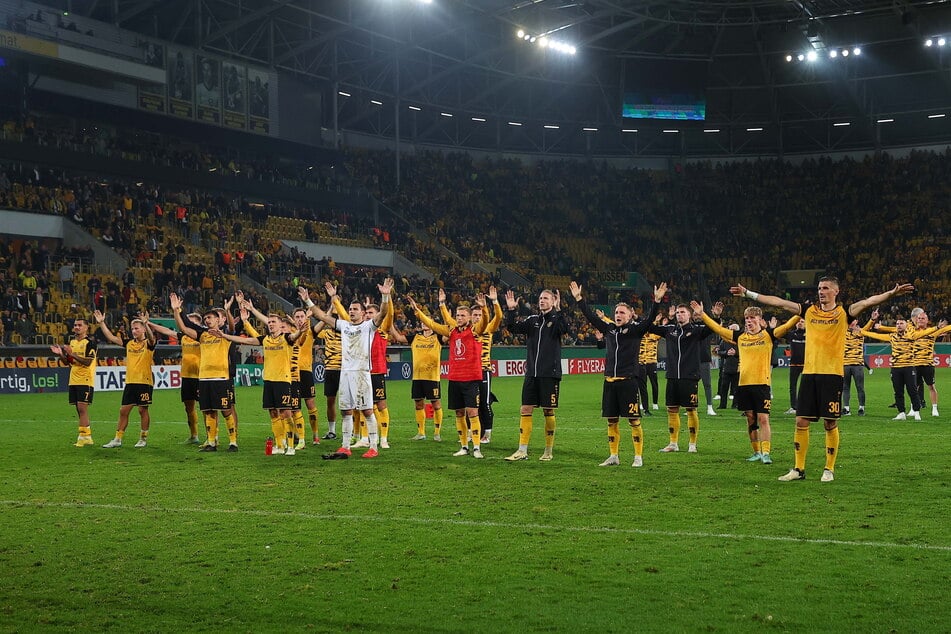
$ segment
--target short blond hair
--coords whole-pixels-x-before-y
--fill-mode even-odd
[[[744,317],[753,316],[757,316],[761,317],[763,313],[761,308],[757,306],[749,306],[744,311]]]

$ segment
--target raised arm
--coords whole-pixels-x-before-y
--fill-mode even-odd
[[[740,333],[724,327],[719,324],[709,315],[705,312],[702,304],[694,300],[690,302],[691,308],[695,314],[699,315],[704,324],[715,333],[723,339],[729,342],[736,342],[734,337]]]
[[[151,328],[151,325],[149,321],[149,314],[147,311],[143,311],[138,314],[138,318],[141,319],[145,327],[145,333],[146,339],[150,348],[154,349],[156,342],[156,338],[154,333]]]
[[[93,314],[96,323],[99,325],[104,336],[108,341],[118,346],[122,346],[123,344],[122,340],[114,334],[110,330],[105,322],[105,315],[97,309]]]
[[[393,278],[386,278],[382,284],[378,285],[378,289],[381,294],[381,310],[373,319],[375,326],[379,327],[382,322],[388,317],[392,310],[392,306],[391,295],[394,282]]]
[[[174,330],[153,322],[147,321],[147,326],[154,332],[163,335],[167,337],[177,337],[178,333]]]
[[[211,329],[208,333],[214,336],[222,338],[232,342],[244,345],[262,345],[258,338],[241,336],[226,333],[218,329]]]
[[[169,296],[170,300],[170,304],[175,320],[180,332],[188,336],[193,339],[198,340],[200,336],[197,330],[190,326],[186,325],[181,314],[182,310],[183,300],[177,294],[173,293]]]
[[[790,330],[794,329],[800,318],[798,315],[794,315],[784,323],[774,328],[773,332],[775,337],[784,337]]]
[[[878,305],[894,297],[905,295],[914,291],[914,285],[905,283],[907,284],[896,284],[894,288],[890,290],[858,301],[850,305],[848,309],[849,316],[857,316],[867,309]]]
[[[419,306],[412,297],[407,297],[408,302],[415,313],[420,322],[437,334],[445,337],[451,335],[451,327],[445,324],[440,324],[427,315],[424,314]]]
[[[252,314],[260,321],[263,323],[267,323],[267,316],[257,309],[253,305],[251,301],[246,299],[240,303],[241,308],[248,310]]]
[[[731,286],[730,291],[733,296],[741,297],[745,297],[755,302],[774,307],[783,309],[795,314],[800,314],[802,309],[800,304],[776,296],[756,293],[740,285]]]
[[[483,331],[489,333],[493,333],[497,331],[502,321],[503,311],[499,302],[497,290],[495,286],[490,286],[488,296],[487,294],[488,299],[491,303],[491,308],[493,311],[493,316]],[[486,316],[489,308],[487,303],[487,307],[483,312]]]
[[[335,329],[336,319],[324,311],[311,300],[309,296],[309,292],[304,286],[298,287],[299,295],[310,313],[322,322]],[[331,297],[335,297],[336,289],[328,282],[324,288],[328,287],[334,291]],[[328,294],[331,292],[328,289]]]

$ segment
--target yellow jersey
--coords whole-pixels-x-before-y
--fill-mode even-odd
[[[136,384],[153,385],[152,367],[154,359],[155,343],[144,338],[140,341],[129,339],[123,342],[126,349],[126,373],[125,380],[126,384]]]
[[[84,386],[93,387],[97,362],[97,342],[88,337],[86,337],[80,340],[72,339],[69,345],[72,351],[72,356],[93,359],[89,366],[84,366],[77,363],[72,363],[70,368],[69,385]]]
[[[844,376],[844,363],[845,339],[850,319],[845,308],[836,304],[831,311],[824,311],[817,305],[801,305],[800,314],[805,321],[806,341],[803,374]]]

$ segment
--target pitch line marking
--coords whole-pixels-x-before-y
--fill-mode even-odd
[[[14,507],[109,510],[127,512],[190,513],[200,514],[243,515],[253,517],[284,517],[323,521],[343,520],[365,522],[495,528],[518,530],[538,530],[582,533],[627,534],[676,538],[711,539],[744,541],[745,540],[814,545],[846,546],[887,549],[907,549],[942,552],[951,552],[951,546],[917,543],[867,542],[835,539],[692,531],[667,531],[633,528],[582,526],[574,527],[532,523],[518,524],[479,520],[464,520],[444,518],[385,517],[381,516],[346,514],[339,515],[286,511],[231,509],[144,507],[110,504],[53,502],[49,503],[12,500],[0,500],[0,505]]]

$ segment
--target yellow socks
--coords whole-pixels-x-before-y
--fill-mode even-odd
[[[801,428],[797,426],[795,431],[794,438],[795,462],[795,468],[804,472],[809,443],[809,427]]]
[[[237,444],[237,421],[236,417],[233,412],[232,414],[224,417],[224,420],[226,424],[229,439],[229,443],[235,445]]]
[[[630,422],[631,428],[631,433],[635,456],[642,456],[643,450],[643,436],[641,422],[639,419]]]
[[[839,428],[837,427],[832,430],[826,430],[826,460],[825,469],[832,471],[834,471],[840,440]]]
[[[319,436],[318,410],[315,406],[314,408],[308,408],[308,414],[310,427],[312,432],[313,436]]]
[[[387,439],[389,427],[390,417],[388,408],[380,410],[375,408],[376,418],[379,428],[379,435],[381,439]]]
[[[91,436],[91,428],[88,426],[79,426],[78,431],[79,429],[79,435],[82,436]]]
[[[300,440],[304,438],[305,425],[302,410],[292,410],[292,416],[294,423],[295,435],[296,439]]]
[[[528,445],[532,432],[533,421],[531,413],[528,415],[521,415],[519,425],[519,445]]]
[[[481,424],[479,416],[478,415],[469,418],[469,425],[468,429],[471,434],[473,448],[479,448],[481,440]]]
[[[619,424],[616,422],[608,422],[608,435],[609,453],[615,457],[619,452],[620,439],[619,438]]]
[[[208,444],[217,446],[218,437],[218,422],[217,413],[205,413],[205,424]]]
[[[123,439],[124,434],[124,430],[117,430],[115,433],[115,438],[121,440]]]
[[[425,409],[419,409],[415,411],[415,417],[417,425],[417,431],[418,435],[425,435]]]
[[[275,446],[278,447],[284,447],[284,426],[282,418],[278,416],[271,417],[271,428]]]
[[[457,433],[460,445],[464,447],[467,446],[467,442],[466,437],[467,432],[466,421],[465,416],[461,416],[457,414],[456,417],[456,425]]]
[[[291,448],[295,446],[294,442],[295,424],[292,416],[282,416],[282,421],[284,429],[285,445],[286,447]]]
[[[679,436],[681,424],[680,419],[679,412],[673,412],[668,409],[668,424],[670,439],[670,443],[677,444],[679,441]]]
[[[689,443],[696,445],[699,426],[699,416],[698,411],[694,409],[695,410],[688,410],[687,415],[689,438]]]
[[[554,442],[556,423],[555,415],[544,417],[545,425],[545,447],[550,450],[553,446]]]
[[[769,454],[771,451],[771,441],[766,440],[759,443],[760,448],[759,451],[764,454]]]
[[[443,420],[443,408],[434,409],[434,414],[433,418],[434,424],[434,435],[438,437],[441,433],[441,429]]]

